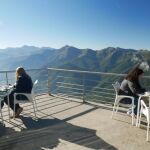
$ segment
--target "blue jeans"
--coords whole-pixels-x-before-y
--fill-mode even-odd
[[[132,104],[132,100],[128,98],[122,98],[124,99],[120,100],[120,103],[125,104]],[[138,97],[134,98],[134,103],[135,107],[134,110],[134,114],[137,115],[137,111],[138,103]]]
[[[11,109],[14,110],[14,92],[12,91],[9,95],[9,104]],[[3,101],[1,101],[1,108],[3,108],[5,102],[8,106],[8,96],[5,96]],[[15,109],[16,113],[19,107],[20,108],[19,104],[15,104]]]

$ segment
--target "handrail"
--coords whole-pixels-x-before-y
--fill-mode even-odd
[[[125,76],[126,74],[111,73],[106,72],[102,72],[88,71],[73,70],[64,69],[54,68],[39,68],[37,69],[26,69],[26,71],[33,71],[44,70],[48,70],[46,69],[51,70],[58,71],[73,72],[82,73],[97,74],[108,75],[121,76]],[[17,71],[15,70],[3,70],[5,71],[0,71],[0,73],[4,73],[8,72],[9,73]],[[150,78],[150,76],[144,76],[144,78]]]
[[[0,73],[7,73],[5,72],[9,73],[16,72],[16,70],[2,70],[4,71],[0,71]],[[36,71],[41,70],[47,70],[47,68],[40,68],[42,69],[38,68],[40,69],[26,69],[26,71],[35,71],[38,70]]]
[[[112,73],[98,72],[90,71],[86,71],[72,70],[64,69],[52,68],[48,68],[48,70],[52,70],[59,71],[71,72],[84,73],[97,74],[111,75],[116,75],[114,76],[118,75],[116,76],[123,76],[127,74],[122,74]]]
[[[128,74],[122,74],[114,73],[102,72],[88,71],[72,70],[65,69],[53,68],[46,68],[49,70],[60,71],[71,72],[84,73],[94,74],[107,75],[121,76],[124,76]],[[144,78],[150,78],[150,76],[144,76]]]

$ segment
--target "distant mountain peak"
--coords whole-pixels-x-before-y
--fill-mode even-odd
[[[66,45],[60,48],[61,49],[65,49],[74,48],[78,49],[77,48],[69,45]]]
[[[20,48],[28,48],[31,47],[29,48],[35,47],[37,46],[28,45],[24,45]]]

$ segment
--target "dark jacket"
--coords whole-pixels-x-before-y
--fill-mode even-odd
[[[144,93],[146,90],[140,86],[142,85],[139,84],[139,82],[132,82],[126,79],[124,79],[121,84],[120,89],[118,94],[121,95],[126,95],[136,97],[138,97],[138,94]]]
[[[16,82],[16,84],[14,88],[14,91],[17,93],[31,93],[33,85],[31,78],[28,76],[20,76]]]
[[[33,85],[31,78],[28,76],[20,76],[16,82],[16,84],[15,84],[13,89],[12,90],[9,94],[9,95],[10,105],[11,103],[14,99],[14,93],[31,93]],[[17,100],[26,100],[27,98],[26,96],[19,94],[21,95],[17,95]],[[7,102],[7,96],[4,97],[5,102]],[[13,110],[13,106],[12,104],[12,108]]]

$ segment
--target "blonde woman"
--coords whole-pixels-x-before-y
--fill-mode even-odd
[[[10,107],[13,111],[14,107],[14,93],[31,93],[31,92],[33,85],[31,77],[27,74],[23,67],[18,67],[16,70],[16,82],[13,89],[10,93],[9,95],[9,101]],[[16,104],[15,106],[15,110],[17,110],[13,113],[15,113],[15,117],[19,117],[20,114],[23,110],[23,108],[18,105],[20,104]],[[8,96],[5,96],[4,99],[4,102],[3,101],[1,105],[2,106],[3,106],[5,101],[6,104],[8,104],[8,100],[7,99]],[[18,95],[17,99],[19,100],[20,99],[25,99],[27,98],[22,95]]]

